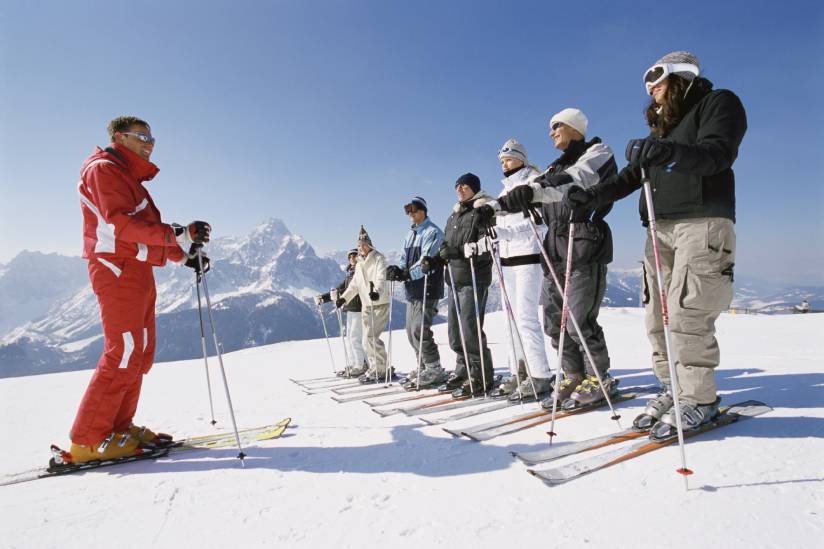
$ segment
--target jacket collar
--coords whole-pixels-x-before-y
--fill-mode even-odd
[[[470,210],[474,208],[474,203],[478,200],[482,200],[486,202],[492,200],[492,198],[482,190],[479,190],[473,197],[463,202],[458,202],[453,206],[453,210],[456,214],[464,210]]]
[[[685,95],[683,103],[682,113],[686,114],[699,102],[708,94],[712,91],[713,87],[712,82],[705,78],[701,77],[696,77],[691,83]]]
[[[127,171],[130,177],[140,182],[152,180],[160,170],[156,165],[131,151],[125,147],[117,144],[112,144],[104,150],[98,147],[98,154],[108,154],[111,159]]]
[[[578,160],[589,148],[595,144],[601,143],[601,139],[597,136],[588,142],[583,140],[572,141],[559,157],[550,166],[550,170],[558,166],[569,166],[575,164]]]
[[[424,220],[418,225],[414,225],[414,224],[410,227],[412,231],[413,231],[417,232],[425,228],[432,223],[429,217],[428,216],[424,218]]]

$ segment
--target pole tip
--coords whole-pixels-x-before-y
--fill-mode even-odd
[[[611,419],[616,421],[620,420],[621,416],[622,415],[616,414],[612,416]]]
[[[216,426],[217,421],[213,419],[214,420],[211,420],[210,424],[214,426],[215,424]]]

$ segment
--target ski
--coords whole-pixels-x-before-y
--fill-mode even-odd
[[[642,440],[626,447],[620,448],[566,465],[556,468],[541,470],[528,469],[529,473],[550,485],[560,484],[662,448],[677,443],[677,436],[663,441]],[[771,407],[759,401],[750,400],[733,405],[721,413],[716,419],[693,430],[684,432],[684,438],[690,438],[715,429],[735,423],[741,420],[753,418],[771,411]]]
[[[396,386],[386,387],[380,386],[372,392],[365,394],[361,393],[357,394],[334,396],[330,397],[336,402],[343,403],[358,401],[368,398],[394,394],[405,391],[401,386]]]
[[[139,454],[111,460],[96,461],[79,464],[66,463],[61,465],[53,464],[48,467],[41,467],[18,473],[5,475],[0,482],[0,486],[12,485],[35,480],[90,470],[138,461],[157,459],[179,451],[214,449],[233,446],[237,443],[234,432],[224,432],[175,440],[167,446],[153,449],[145,449]],[[239,431],[241,442],[244,446],[260,441],[271,440],[280,437],[290,424],[292,418],[286,418],[275,424],[246,429]],[[62,456],[64,451],[52,444],[51,450],[53,454]]]
[[[384,389],[397,386],[396,384],[387,384],[383,383],[377,384],[374,383],[364,384],[359,383],[356,385],[331,390],[337,395],[342,396],[360,394],[364,394],[378,391]]]
[[[436,391],[428,392],[424,393],[422,389],[421,392],[416,392],[413,394],[409,394],[410,392],[406,390],[406,395],[392,399],[379,401],[373,400],[365,400],[364,402],[368,405],[374,407],[379,406],[383,406],[411,401],[420,400],[440,396],[443,394]]]
[[[416,416],[423,422],[430,425],[438,425],[454,421],[503,409],[511,406],[521,404],[518,402],[512,402],[507,399],[497,400],[488,401],[492,405],[479,408],[476,407],[446,416],[432,418],[430,417]],[[435,413],[443,410],[434,410]]]
[[[483,441],[543,424],[551,421],[551,411],[540,408],[536,411],[530,412],[521,415],[466,428],[462,430],[443,429],[455,437],[465,436],[476,441]],[[562,418],[602,408],[608,404],[603,400],[596,403],[579,407],[571,410],[559,410],[556,414],[556,419]],[[646,390],[650,391],[655,389],[650,386],[646,388],[632,388],[623,390],[615,394],[612,398],[613,403],[623,402],[634,399]]]
[[[540,463],[548,462],[572,455],[613,445],[643,437],[649,434],[649,430],[639,431],[629,428],[622,431],[597,437],[582,441],[565,444],[555,445],[545,449],[522,453],[514,452],[510,452],[513,456],[528,465],[534,465]]]

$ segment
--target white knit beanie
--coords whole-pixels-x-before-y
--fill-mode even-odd
[[[575,108],[566,108],[553,116],[550,121],[550,128],[557,122],[563,123],[577,130],[582,136],[586,136],[586,133],[588,125],[588,120],[584,113],[580,110]]]
[[[528,156],[525,147],[515,139],[508,139],[503,145],[499,151],[498,156],[501,161],[504,158],[512,158],[521,161],[524,165],[528,164]]]

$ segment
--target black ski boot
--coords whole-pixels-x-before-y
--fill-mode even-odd
[[[463,385],[466,380],[465,375],[453,372],[449,377],[446,382],[438,387],[437,390],[442,393],[450,393]]]

